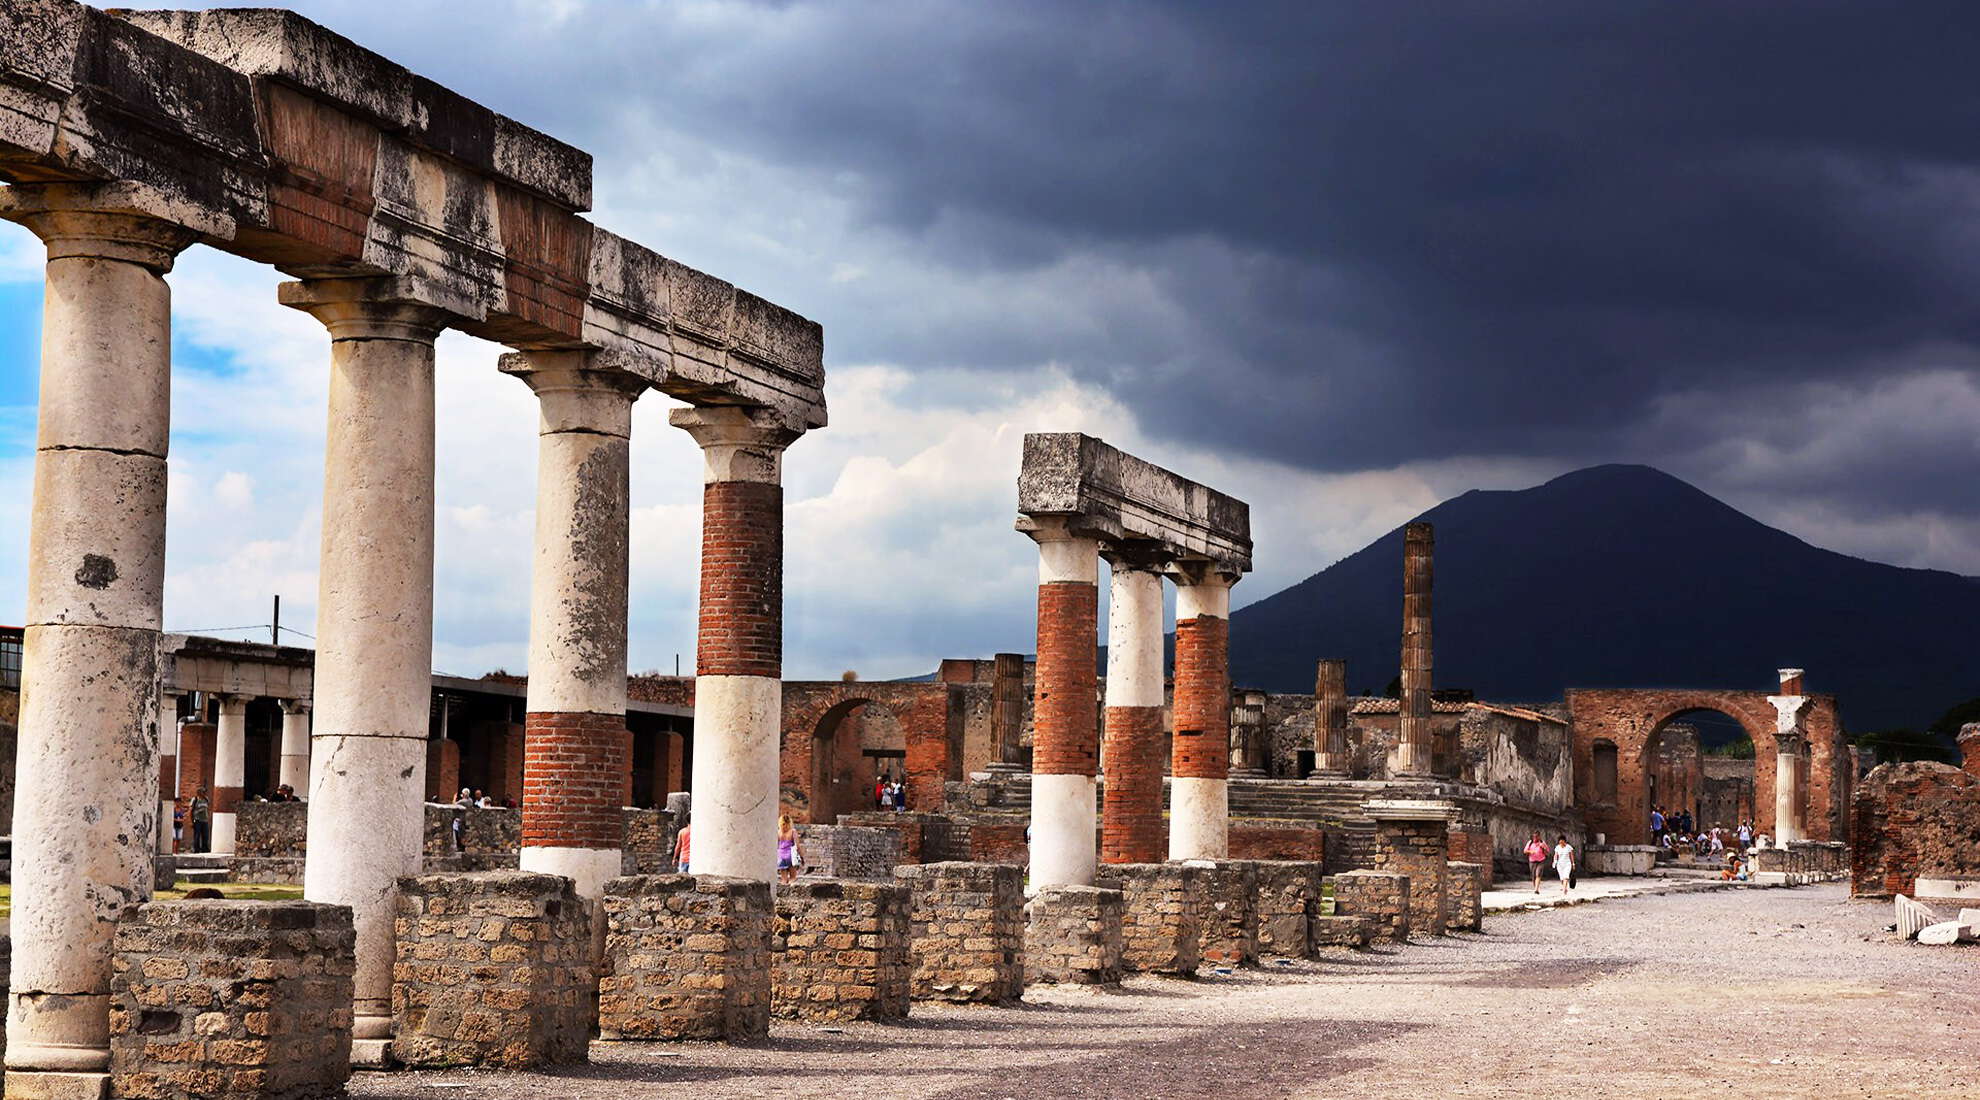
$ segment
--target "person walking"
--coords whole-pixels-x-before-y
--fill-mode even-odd
[[[894,808],[894,788],[891,783],[883,779],[879,786],[878,803],[881,810],[891,812]]]
[[[1535,894],[1541,893],[1542,876],[1550,853],[1540,831],[1534,830],[1525,848]]]
[[[798,834],[787,814],[779,817],[778,852],[778,874],[779,882],[787,885],[794,882],[802,865],[802,856]]]
[[[1754,834],[1750,820],[1742,820],[1737,832],[1738,843],[1740,851],[1744,852],[1752,846]]]
[[[674,852],[677,873],[684,874],[690,874],[690,825],[684,822],[678,834]]]
[[[1556,872],[1562,883],[1564,895],[1573,888],[1575,878],[1576,854],[1566,835],[1561,834],[1553,851],[1553,861]]]
[[[211,851],[210,840],[210,804],[207,798],[207,790],[203,785],[196,789],[191,805],[191,817],[193,829],[193,851],[203,853]]]

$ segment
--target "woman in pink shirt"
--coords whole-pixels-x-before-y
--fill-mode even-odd
[[[1529,862],[1529,866],[1535,894],[1541,893],[1541,881],[1545,866],[1550,854],[1550,850],[1543,840],[1540,831],[1532,831],[1531,837],[1524,850]]]

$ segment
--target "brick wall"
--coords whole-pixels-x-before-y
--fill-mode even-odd
[[[189,722],[182,727],[180,735],[179,799],[189,802],[199,788],[204,787],[211,795],[213,787],[215,739],[217,731],[213,723]],[[191,818],[188,812],[186,841],[189,849],[191,838]]]
[[[625,802],[625,788],[630,769],[624,716],[586,713],[531,712],[526,715],[526,749],[522,807],[523,845],[533,847],[612,849],[621,846],[624,829],[620,811]]]
[[[622,875],[670,873],[674,870],[672,839],[674,835],[673,814],[667,810],[626,807],[621,812],[623,827],[622,852]]]
[[[778,485],[749,481],[722,481],[705,484],[700,575],[697,674],[781,677],[782,646],[783,491]]]
[[[307,805],[303,803],[276,803],[248,802],[239,805],[237,821],[237,857],[302,859],[306,850]]]
[[[1980,778],[1941,762],[1913,762],[1881,765],[1863,779],[1853,798],[1852,893],[1858,896],[1884,897],[1899,893],[1913,894],[1917,879],[1980,874]]]
[[[436,738],[427,741],[426,770],[426,797],[428,801],[449,802],[457,798],[460,787],[460,744],[450,738]]]
[[[1025,983],[1116,984],[1121,976],[1123,898],[1120,891],[1082,886],[1050,886],[1041,889],[1027,903],[1024,959]]]
[[[1004,820],[979,819],[970,824],[968,836],[970,861],[982,863],[1002,863],[1025,867],[1029,863],[1028,819]]]
[[[801,825],[796,827],[800,837],[800,848],[804,857],[803,875],[847,879],[891,880],[902,860],[900,831],[888,828],[853,826]]]
[[[1359,870],[1336,874],[1332,880],[1335,911],[1337,915],[1366,918],[1370,923],[1371,938],[1398,942],[1407,941],[1411,932],[1411,911],[1410,896],[1413,884],[1407,875],[1376,871]]]
[[[1189,861],[1189,865],[1202,869],[1201,916],[1202,938],[1200,953],[1202,964],[1232,966],[1255,965],[1258,959],[1257,893],[1258,883],[1256,866],[1250,862],[1227,860],[1223,861]]]
[[[1100,858],[1104,863],[1148,863],[1164,860],[1167,849],[1167,830],[1163,812],[1163,772],[1165,741],[1162,710],[1158,707],[1114,707],[1106,707],[1103,769],[1107,777],[1103,794]]]
[[[918,999],[1009,1004],[1022,996],[1025,922],[1022,872],[1013,866],[959,862],[940,862],[897,868],[896,879],[911,891],[911,997]]]
[[[257,1096],[288,1097],[341,1095],[350,1071],[355,936],[349,907],[302,902],[206,901],[150,902],[126,911],[114,935],[109,1019],[113,1092],[118,1097]]]
[[[1303,958],[1311,954],[1311,921],[1318,913],[1323,897],[1323,865],[1316,861],[1249,861],[1257,874],[1256,900],[1259,954],[1267,956]]]
[[[1201,962],[1203,869],[1182,863],[1124,863],[1103,868],[1097,885],[1121,891],[1123,901],[1121,966],[1124,971],[1160,973],[1181,976],[1196,976]]]
[[[1097,663],[1097,585],[1077,582],[1054,582],[1039,585],[1033,767],[1034,774],[1096,775],[1098,771],[1096,675]]]
[[[1448,930],[1477,932],[1482,930],[1482,893],[1486,885],[1488,876],[1487,867],[1475,862],[1454,860],[1449,862],[1446,883],[1446,916]]]
[[[605,1039],[699,1039],[745,1041],[767,1038],[771,992],[770,947],[772,918],[768,883],[716,876],[648,875],[617,878],[607,883],[603,904],[607,920],[606,946],[598,1000],[598,1034]]]
[[[1319,861],[1325,859],[1326,837],[1324,829],[1313,822],[1288,822],[1234,821],[1228,827],[1228,856],[1233,860],[1274,860]]]
[[[775,894],[772,948],[772,1014],[822,1023],[857,1019],[898,1020],[908,1016],[912,968],[910,952],[912,893],[906,885],[842,879],[807,879],[780,887]]]
[[[1176,622],[1174,649],[1174,711],[1173,774],[1186,777],[1224,778],[1228,771],[1230,706],[1230,684],[1228,658],[1228,619],[1203,616]]]

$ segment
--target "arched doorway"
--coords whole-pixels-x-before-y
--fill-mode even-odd
[[[1717,708],[1697,706],[1668,713],[1649,734],[1644,752],[1646,801],[1645,818],[1652,808],[1663,811],[1669,828],[1675,830],[1686,814],[1693,832],[1706,832],[1715,827],[1735,834],[1741,822],[1759,823],[1755,762],[1761,740],[1772,741],[1764,731],[1759,738],[1737,717]]]
[[[840,814],[874,809],[873,790],[876,777],[905,778],[906,735],[897,715],[888,706],[860,697],[835,704],[822,715],[812,734],[808,800],[808,822],[815,824],[834,824]]]

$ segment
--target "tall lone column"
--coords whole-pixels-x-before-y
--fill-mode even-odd
[[[1801,813],[1804,800],[1802,789],[1805,771],[1800,760],[1807,747],[1801,716],[1809,700],[1802,692],[1803,671],[1799,669],[1780,669],[1780,694],[1768,698],[1777,711],[1774,842],[1778,845],[1805,839],[1805,829]]]
[[[1163,563],[1131,552],[1109,552],[1112,569],[1102,770],[1106,778],[1102,816],[1101,860],[1108,863],[1160,863],[1165,846],[1162,815],[1163,655]]]
[[[999,653],[993,657],[992,696],[990,718],[991,752],[987,766],[989,770],[1009,773],[1022,770],[1022,728],[1023,724],[1025,659],[1021,653]]]
[[[1228,653],[1230,587],[1236,579],[1231,575],[1187,568],[1178,576],[1175,638],[1171,800],[1168,859],[1224,859],[1228,853],[1228,783],[1230,724],[1230,683]]]
[[[309,789],[310,759],[310,700],[281,700],[282,718],[278,783],[289,786],[298,798],[305,797]]]
[[[695,749],[692,770],[692,869],[697,873],[770,881],[776,871],[780,768],[783,513],[781,466],[783,451],[800,433],[781,425],[769,410],[744,407],[704,407],[672,411],[669,422],[686,430],[704,450],[704,500],[697,650]]]
[[[1317,663],[1315,695],[1315,775],[1329,778],[1342,778],[1349,774],[1347,735],[1349,708],[1346,686],[1345,659],[1322,659]]]
[[[304,890],[307,900],[352,906],[357,939],[353,1039],[365,1044],[353,1058],[372,1062],[390,1035],[397,880],[421,870],[425,745],[430,715],[434,506],[434,341],[452,315],[417,301],[405,280],[383,278],[314,280],[280,286],[282,304],[307,311],[327,326],[332,340],[313,700],[316,712],[313,724]]]
[[[1401,694],[1396,752],[1392,772],[1399,776],[1426,777],[1432,774],[1432,630],[1431,626],[1433,529],[1430,523],[1414,522],[1406,525],[1404,556],[1404,605],[1401,656]]]
[[[579,350],[504,355],[501,368],[526,382],[539,398],[539,450],[522,809],[521,869],[567,876],[585,899],[602,898],[604,882],[622,873],[622,807],[631,766],[626,725],[630,407],[644,384],[621,372],[589,369],[594,356]]]
[[[16,763],[10,977],[5,1092],[10,1095],[103,1095],[108,1091],[111,937],[121,914],[150,898],[158,794],[159,640],[165,548],[166,460],[169,419],[170,292],[163,276],[198,233],[229,236],[231,223],[197,224],[198,218],[139,185],[15,185],[0,190],[0,215],[25,225],[47,245],[37,443],[28,545],[24,645]]]
[[[210,852],[229,856],[235,853],[237,811],[243,795],[245,767],[245,723],[247,699],[239,695],[220,695],[218,699],[218,718],[215,737],[213,786],[211,793],[211,823]]]
[[[1031,816],[1030,887],[1092,884],[1096,867],[1097,681],[1097,595],[1098,543],[1094,539],[1072,535],[1064,526],[1040,520],[1027,533],[1040,544]]]

